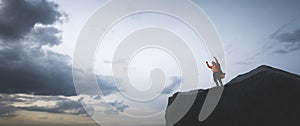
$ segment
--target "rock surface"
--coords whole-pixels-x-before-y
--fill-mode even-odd
[[[219,103],[211,115],[203,122],[198,121],[198,117],[203,103],[207,94],[208,90],[195,90],[188,93],[184,92],[179,92],[170,97],[168,105],[172,104],[173,100],[179,93],[184,94],[186,99],[189,99],[189,95],[192,93],[197,93],[197,97],[196,100],[186,115],[178,122],[173,126],[300,126],[300,76],[274,68],[267,66],[261,66],[245,74],[239,75],[224,86],[224,91]],[[168,112],[168,108],[166,111],[166,124],[170,125],[169,121],[174,113]],[[179,109],[185,106],[175,106]]]

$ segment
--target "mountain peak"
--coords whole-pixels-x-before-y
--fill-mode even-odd
[[[264,65],[262,65],[258,67],[255,69],[266,70],[273,70],[276,69],[270,66]]]
[[[276,72],[274,71],[280,72],[289,73],[287,72],[276,68],[266,65],[262,65],[258,67],[251,71],[250,70],[250,74],[252,72],[256,73],[254,72],[261,72],[265,71],[270,72]]]
[[[252,78],[256,78],[255,79],[262,77],[261,78],[266,76],[270,77],[271,76],[280,76],[285,77],[296,78],[300,76],[298,75],[281,70],[270,66],[264,65],[262,65],[246,73],[239,75],[228,83],[229,84],[238,83],[245,80]]]

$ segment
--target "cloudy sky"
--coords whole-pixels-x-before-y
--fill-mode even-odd
[[[83,1],[77,0],[38,0],[34,1],[24,0],[0,0],[0,125],[11,126],[23,124],[28,125],[46,126],[79,125],[94,126],[98,125],[89,116],[94,114],[101,119],[101,124],[110,125],[119,125],[126,121],[130,125],[160,126],[164,124],[163,113],[140,121],[133,118],[128,119],[122,114],[137,115],[146,115],[164,110],[167,102],[167,97],[177,91],[181,82],[179,70],[171,56],[157,50],[147,50],[136,56],[136,62],[132,63],[130,69],[139,75],[132,75],[138,88],[143,89],[149,87],[138,68],[143,69],[159,62],[166,64],[167,86],[162,92],[163,96],[151,102],[137,103],[122,97],[114,83],[111,68],[113,52],[118,43],[113,42],[119,39],[119,34],[126,33],[127,26],[134,28],[143,25],[164,25],[172,30],[182,31],[183,37],[194,38],[186,27],[174,19],[161,15],[147,14],[130,17],[114,27],[108,34],[95,60],[95,73],[104,96],[85,94],[76,95],[72,74],[72,62],[74,50],[79,33],[84,24],[97,8],[101,7],[107,0],[87,0]],[[300,75],[299,61],[300,57],[300,1],[296,0],[214,0],[193,0],[196,4],[204,10],[211,19],[222,40],[226,58],[226,71],[227,75],[224,81],[228,82],[236,76],[264,64],[279,68]],[[199,88],[210,88],[212,80],[210,72],[203,63],[211,58],[206,54],[201,52],[204,48],[201,41],[191,39],[190,44],[196,52],[198,66],[201,73]],[[96,106],[86,105],[87,113],[83,108],[80,102],[88,102]],[[157,61],[152,64],[147,61]],[[96,112],[103,113],[97,115]],[[115,64],[124,62],[119,61]]]

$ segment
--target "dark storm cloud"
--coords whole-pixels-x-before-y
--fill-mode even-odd
[[[36,95],[14,94],[0,94],[0,118],[3,117],[12,117],[17,116],[16,112],[22,110],[28,111],[31,112],[43,112],[57,114],[83,115],[88,116],[93,115],[96,111],[93,106],[85,104],[86,103],[82,102],[86,97],[89,102],[94,99],[99,101],[102,97],[97,95],[85,97],[81,97],[76,100],[72,99],[72,97],[62,96],[52,96]],[[115,115],[120,113],[118,112],[124,112],[129,106],[125,104],[121,101],[117,101],[111,102],[103,102],[101,101],[97,103],[102,106],[106,108],[102,111],[107,114],[113,114]],[[50,101],[55,103],[54,105],[46,106],[40,106],[36,104],[41,101],[46,102]],[[16,106],[13,104],[26,104],[26,106]],[[7,110],[2,110],[2,109],[6,109]]]
[[[0,117],[12,117],[16,116],[16,112],[22,110],[34,112],[44,112],[58,114],[82,115],[84,115],[88,116],[88,114],[93,114],[95,110],[92,106],[86,105],[84,110],[83,105],[85,103],[80,103],[83,99],[83,97],[78,99],[79,100],[73,100],[69,98],[71,97],[61,96],[48,96],[32,95],[12,94],[0,94]],[[39,101],[47,102],[49,101],[54,102],[57,104],[50,106],[38,106],[35,104]],[[15,106],[14,103],[28,104],[26,105],[28,106]],[[96,97],[98,96],[91,96],[91,98]],[[106,107],[109,103],[105,103]]]
[[[0,95],[0,102],[3,103],[7,104],[11,104],[15,102],[27,102],[27,100],[24,100],[15,96],[15,95],[1,94]]]
[[[269,36],[271,40],[271,42],[266,45],[265,44],[264,50],[259,51],[255,53],[250,57],[247,58],[240,61],[237,61],[236,64],[241,65],[246,65],[253,64],[256,58],[265,54],[269,54],[267,55],[274,54],[287,54],[296,51],[300,50],[300,28],[296,29],[297,30],[287,32],[283,30],[290,25],[294,20],[284,25],[277,30]]]
[[[53,46],[61,44],[61,39],[60,35],[61,31],[54,27],[35,27],[31,32],[29,36],[28,37],[29,40],[36,43],[38,47],[45,46],[43,45]]]
[[[283,49],[278,50],[274,51],[274,53],[285,54],[291,52],[296,51],[300,49],[300,29],[298,29],[292,32],[287,32],[279,34],[276,36],[275,37],[276,40],[281,43],[284,44],[285,48]]]
[[[1,61],[4,61],[0,64],[0,68],[1,72],[0,74],[1,86],[0,91],[3,93],[31,93],[45,95],[74,95],[75,91],[72,80],[71,70],[71,66],[65,61],[68,61],[70,57],[54,53],[50,51],[45,54],[43,52],[36,50],[32,50],[28,51],[23,51],[22,53],[18,53],[18,51],[11,51],[8,55],[15,55],[18,57],[12,58],[7,58],[7,55],[3,55],[2,51],[0,51],[0,57]]]
[[[104,112],[104,113],[109,114],[116,115],[120,113],[118,112],[124,112],[126,108],[130,107],[122,102],[124,101],[113,101],[115,102],[110,102],[109,105],[111,106],[107,106]]]
[[[62,43],[61,38],[61,32],[63,32],[52,25],[60,22],[61,24],[66,14],[58,9],[58,5],[52,2],[45,0],[25,1],[27,0],[2,0],[3,4],[0,7],[0,69],[0,92],[5,93],[23,93],[41,95],[64,95],[68,96],[77,94],[73,83],[71,61],[71,57],[57,53],[53,51],[43,48],[44,47],[50,47],[58,45]],[[108,95],[119,90],[114,85],[112,77],[108,76],[102,76],[98,75],[98,81],[105,96]],[[87,73],[83,73],[84,76]],[[87,88],[86,90],[91,90]]]
[[[30,93],[46,95],[76,95],[72,80],[72,71],[70,62],[71,58],[68,56],[59,54],[55,52],[41,48],[44,46],[53,46],[61,44],[61,36],[60,38],[61,31],[53,26],[51,25],[53,24],[61,22],[64,15],[64,13],[59,11],[57,4],[44,0],[27,1],[23,0],[3,0],[0,9],[0,72],[0,85],[1,83],[0,92],[5,93]]]
[[[37,24],[50,25],[57,22],[61,18],[63,13],[59,12],[57,8],[58,8],[58,5],[52,2],[50,2],[46,0],[36,0],[32,1],[26,0],[28,1],[22,0],[2,0],[2,6],[0,6],[0,36],[2,39],[9,40],[14,40],[22,38],[31,31],[32,28]],[[14,42],[16,41],[11,41]]]
[[[65,99],[67,100],[57,102],[55,106],[54,107],[44,106],[38,106],[20,107],[17,108],[28,111],[46,112],[48,113],[65,114],[70,114],[74,115],[87,114],[85,110],[80,102],[82,100],[72,101],[74,100]],[[91,107],[87,107],[87,111],[90,112],[92,112],[94,109]]]
[[[300,30],[299,28],[293,31],[287,32],[282,32],[285,27],[287,27],[287,25],[284,26],[271,35],[271,38],[275,39],[281,47],[285,47],[273,51],[273,53],[280,54],[286,54],[295,51],[300,50]],[[276,46],[276,44],[273,45]]]
[[[295,30],[294,32],[288,33],[282,33],[276,36],[275,38],[280,42],[290,43],[295,44],[300,42],[300,29]]]

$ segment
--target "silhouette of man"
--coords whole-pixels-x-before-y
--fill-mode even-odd
[[[221,78],[222,80],[225,76],[225,73],[222,72],[220,65],[216,57],[214,57],[214,58],[216,62],[212,61],[212,66],[209,65],[207,60],[206,63],[207,67],[211,69],[213,73],[213,77],[214,81],[218,87],[219,86],[222,86],[223,84]],[[220,85],[218,84],[220,83]],[[219,83],[218,82],[219,80]]]

